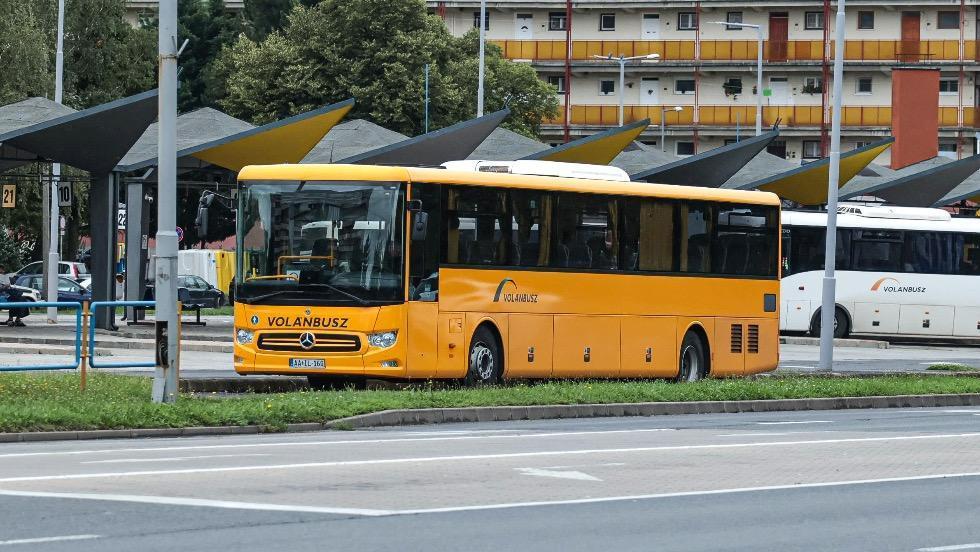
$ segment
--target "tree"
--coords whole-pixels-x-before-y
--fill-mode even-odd
[[[33,96],[43,95],[49,90],[53,90],[53,59],[49,54],[49,46],[45,29],[44,12],[35,2],[0,2],[0,105],[5,105]]]
[[[258,41],[243,36],[224,52],[215,67],[226,87],[226,94],[219,103],[228,114],[262,124],[354,96],[357,100],[351,116],[368,118],[378,124],[409,135],[421,134],[424,116],[424,66],[430,65],[431,127],[440,128],[475,116],[476,68],[475,37],[454,38],[439,17],[427,13],[423,0],[324,0],[312,7],[295,6],[284,29]],[[508,99],[519,115],[505,125],[525,134],[533,134],[543,118],[557,114],[557,102],[553,89],[539,79],[530,67],[502,60],[499,49],[490,47],[487,56],[487,107],[502,107]]]
[[[246,23],[246,32],[252,40],[262,40],[273,32],[282,29],[291,10],[296,4],[296,0],[244,0],[244,12]]]
[[[181,86],[178,92],[178,109],[183,112],[206,106],[214,105],[216,100],[208,94],[209,65],[226,45],[231,44],[244,28],[243,17],[225,8],[223,0],[180,0],[178,9],[179,17],[179,37],[189,39],[188,45],[180,58]],[[213,86],[210,91],[221,90]]]

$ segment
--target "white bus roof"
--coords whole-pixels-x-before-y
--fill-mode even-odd
[[[859,207],[863,211],[859,213],[849,209],[842,209],[837,218],[837,226],[845,228],[862,228],[972,233],[980,233],[980,218],[957,218],[949,217],[947,212],[937,209],[902,208],[886,207]],[[785,226],[802,226],[827,227],[827,212],[783,210],[781,223]],[[946,217],[939,216],[936,211],[946,213]],[[889,208],[890,213],[882,211]]]

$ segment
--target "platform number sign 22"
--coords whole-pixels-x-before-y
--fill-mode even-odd
[[[16,205],[16,185],[2,185],[2,208],[14,208]]]

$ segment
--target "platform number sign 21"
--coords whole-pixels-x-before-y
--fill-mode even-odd
[[[14,208],[16,205],[16,185],[2,185],[2,208]]]

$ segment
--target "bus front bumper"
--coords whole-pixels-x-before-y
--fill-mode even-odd
[[[236,343],[234,349],[234,366],[237,373],[243,375],[334,375],[367,376],[386,378],[395,378],[404,377],[406,373],[406,353],[402,345],[398,343],[391,347],[383,348],[370,348],[366,351],[348,354],[315,353],[301,352],[274,352],[257,350],[254,346],[247,346]]]

